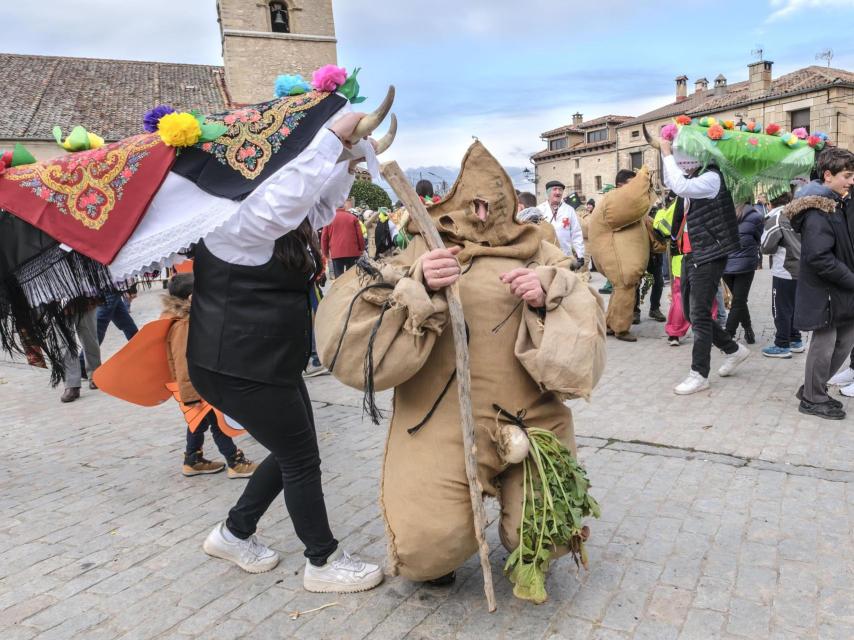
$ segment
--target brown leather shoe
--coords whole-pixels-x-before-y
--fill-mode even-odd
[[[626,332],[618,333],[614,336],[619,340],[629,342],[637,342],[637,337],[629,332],[627,330]]]
[[[89,389],[94,390],[98,389],[97,385],[96,384],[93,380],[90,379],[88,384],[89,388]]]
[[[79,399],[80,395],[80,388],[78,387],[76,388],[66,388],[61,396],[60,401],[63,403],[69,403]]]

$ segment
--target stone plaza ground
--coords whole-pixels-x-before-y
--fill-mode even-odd
[[[487,613],[477,557],[466,562],[452,588],[433,588],[391,577],[375,591],[349,596],[310,594],[301,589],[302,550],[281,503],[272,505],[258,535],[283,555],[281,565],[267,574],[251,575],[202,553],[201,541],[239,495],[244,482],[219,475],[184,478],[180,472],[184,436],[181,418],[174,402],[146,410],[83,388],[81,400],[64,406],[44,373],[18,361],[0,360],[0,422],[5,425],[0,478],[0,636],[1,640],[149,638],[460,639],[506,638],[545,639],[854,639],[854,416],[834,423],[800,415],[793,394],[803,373],[803,354],[788,361],[762,358],[758,349],[774,334],[770,314],[770,272],[758,271],[750,303],[758,338],[751,358],[729,379],[714,374],[720,355],[714,353],[711,391],[679,398],[670,389],[688,372],[691,346],[668,347],[662,325],[645,318],[635,345],[609,339],[607,370],[590,403],[573,401],[581,462],[586,465],[603,512],[601,520],[591,522],[590,571],[578,573],[568,557],[554,564],[547,585],[550,601],[538,607],[515,599],[501,571],[506,555],[493,524],[488,531],[499,611]],[[378,509],[378,480],[385,429],[362,419],[360,395],[327,376],[310,380],[322,453],[325,491],[333,530],[346,548],[372,560],[385,557],[384,527]],[[133,314],[140,325],[159,313],[158,290],[144,292],[134,303]],[[124,338],[112,327],[104,346],[105,356],[120,347]],[[256,460],[264,455],[260,445],[245,441],[241,446]],[[297,617],[293,614],[331,603],[335,606]],[[206,454],[218,457],[209,437]]]

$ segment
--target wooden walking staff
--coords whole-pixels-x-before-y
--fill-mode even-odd
[[[483,489],[477,477],[477,470],[474,421],[471,402],[471,386],[469,356],[464,315],[457,281],[444,289],[448,305],[456,352],[456,376],[458,388],[466,472],[470,493],[474,524],[484,581],[484,589],[490,612],[495,612],[496,606],[488,545],[485,538],[486,516],[482,497]],[[381,173],[400,199],[416,223],[430,249],[446,248],[427,210],[397,163],[393,161],[381,165]]]

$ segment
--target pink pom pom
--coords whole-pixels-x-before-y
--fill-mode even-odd
[[[345,81],[347,77],[346,69],[330,64],[322,67],[314,71],[312,75],[312,86],[319,91],[332,92],[338,89]]]
[[[802,128],[797,128],[792,131],[792,134],[796,136],[797,138],[802,139],[802,140],[807,138],[809,134],[805,128],[801,127]]]
[[[663,139],[672,142],[675,138],[678,132],[677,126],[673,124],[668,124],[661,128],[660,136],[662,140]]]

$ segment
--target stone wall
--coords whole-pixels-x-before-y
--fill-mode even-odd
[[[602,185],[613,183],[616,172],[616,153],[612,150],[607,151],[545,161],[537,163],[537,172],[536,195],[539,203],[546,200],[545,184],[551,180],[558,179],[566,185],[568,193],[575,190],[575,174],[581,174],[581,187],[579,194],[598,201],[603,192],[596,189],[596,176],[600,176]]]
[[[323,65],[337,62],[337,55],[332,4],[332,0],[287,0],[290,33],[273,33],[270,19],[269,2],[254,0],[219,0],[218,8],[223,38],[223,53],[226,83],[232,100],[238,103],[253,103],[272,99],[274,80],[278,75],[298,73],[309,79],[312,71]]]

